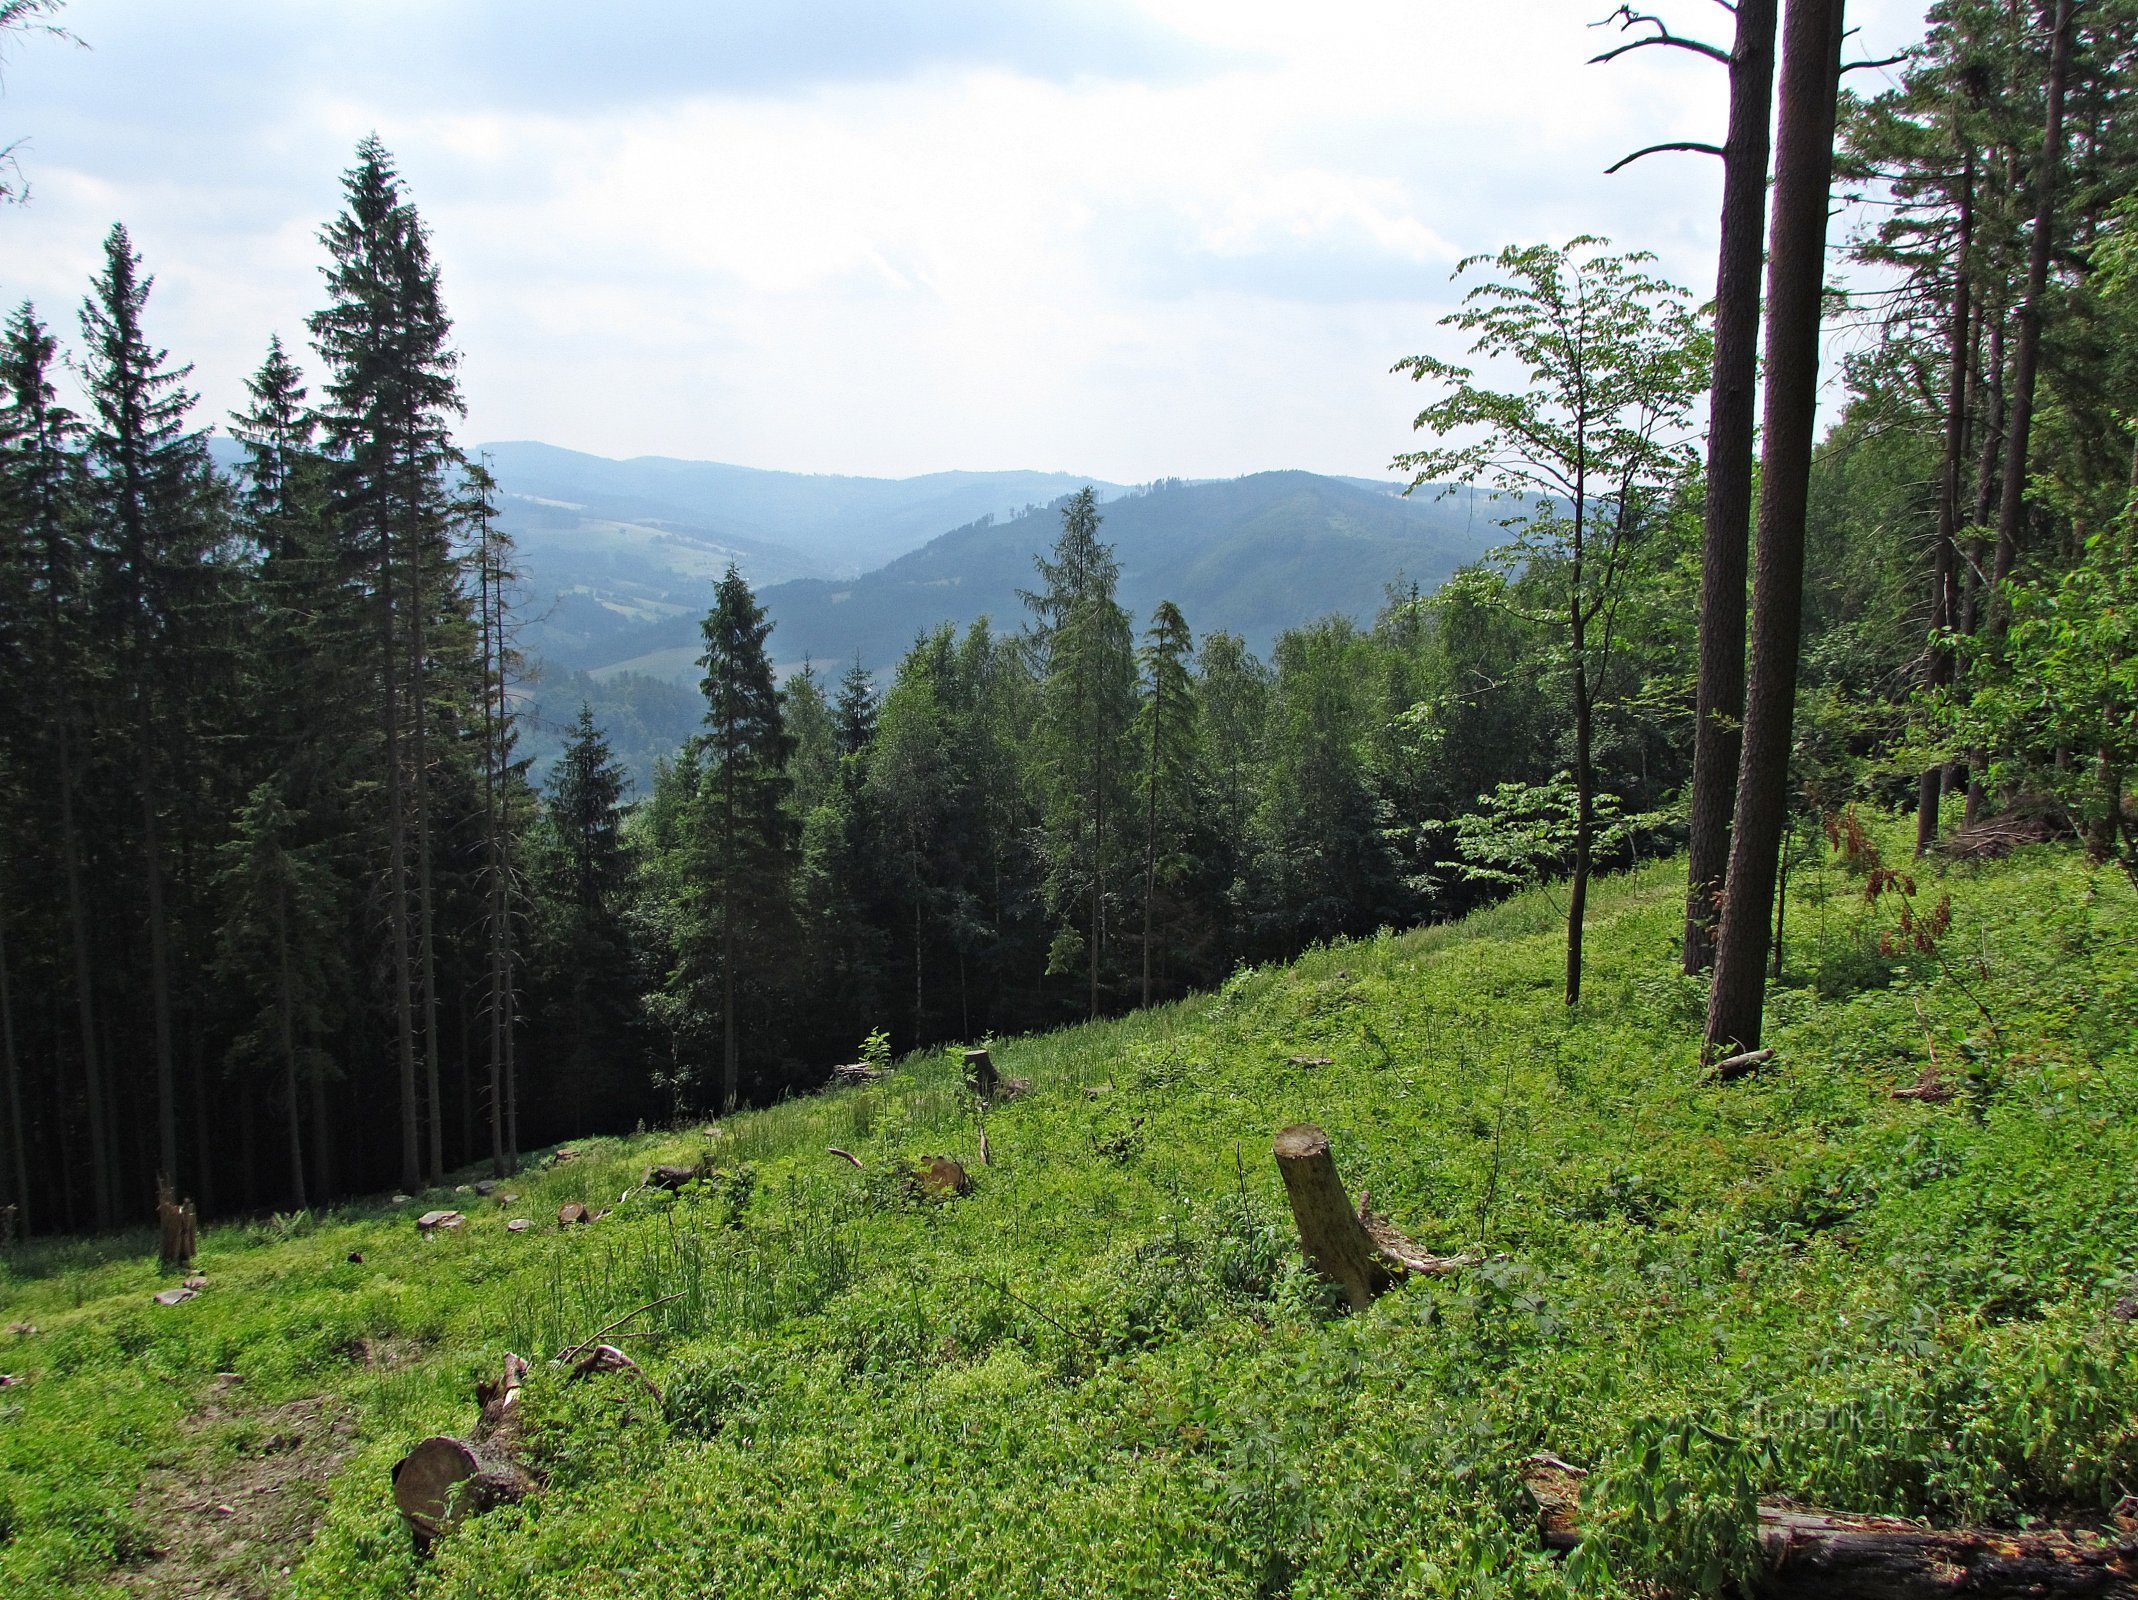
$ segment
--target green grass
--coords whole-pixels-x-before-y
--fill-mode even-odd
[[[1674,973],[1683,868],[1663,863],[1599,886],[1583,1007],[1561,1005],[1558,919],[1540,894],[1448,926],[1338,946],[1237,976],[1218,993],[1116,1021],[995,1045],[997,1065],[1035,1088],[987,1116],[988,1166],[952,1053],[913,1060],[872,1088],[797,1101],[702,1130],[578,1144],[579,1158],[514,1180],[515,1205],[451,1196],[472,1218],[462,1234],[421,1240],[408,1205],[207,1234],[200,1299],[162,1309],[146,1237],[34,1246],[8,1261],[0,1317],[42,1330],[0,1343],[0,1366],[29,1380],[0,1393],[0,1569],[14,1593],[91,1592],[162,1539],[133,1500],[146,1463],[217,1459],[185,1422],[228,1371],[254,1406],[331,1393],[357,1416],[357,1448],[332,1475],[326,1521],[286,1582],[303,1596],[603,1596],[1452,1595],[1716,1589],[1734,1567],[1756,1495],[1957,1519],[2007,1519],[2111,1502],[2138,1481],[2138,1338],[2112,1308],[2138,1285],[2138,906],[2124,881],[2043,849],[2001,865],[1925,869],[1919,905],[1950,893],[1954,923],[1934,955],[1880,955],[1892,912],[1837,865],[1798,875],[1787,974],[1770,1007],[1773,1069],[1727,1089],[1699,1081],[1699,991]],[[1268,1139],[1302,1118],[1329,1128],[1346,1181],[1432,1252],[1483,1248],[1486,1264],[1342,1317],[1296,1263]],[[469,1524],[419,1564],[390,1513],[387,1468],[415,1437],[472,1423],[471,1386],[513,1348],[536,1357],[528,1440],[548,1488]],[[1541,1448],[1595,1466],[1592,1551],[1572,1572],[1539,1552],[1516,1464]],[[627,1331],[666,1403],[621,1380],[567,1387],[542,1359],[662,1295]],[[709,1151],[732,1179],[707,1190],[617,1200],[648,1163]],[[940,1151],[973,1168],[972,1196],[927,1204],[899,1181],[915,1158]],[[1934,1048],[1955,1099],[1901,1102]],[[566,1199],[613,1207],[604,1221],[561,1235],[547,1221]]]

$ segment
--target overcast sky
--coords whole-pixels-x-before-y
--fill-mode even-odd
[[[1460,292],[1448,275],[1464,254],[1591,231],[1649,251],[1703,297],[1711,288],[1719,162],[1696,154],[1653,157],[1612,178],[1601,170],[1625,150],[1661,140],[1722,136],[1723,71],[1685,53],[1651,49],[1593,68],[1606,0],[616,0],[597,7],[534,0],[72,0],[63,17],[89,48],[33,39],[10,51],[0,117],[33,190],[29,206],[0,213],[0,296],[31,299],[66,333],[109,224],[124,219],[157,280],[150,331],[196,371],[209,418],[231,408],[272,331],[296,348],[320,293],[318,236],[360,135],[381,134],[431,227],[464,360],[468,440],[530,438],[607,455],[666,454],[796,470],[901,475],[956,467],[1060,469],[1128,482],[1290,467],[1378,476],[1402,448],[1421,395],[1387,368],[1406,353],[1459,353],[1435,322]],[[1920,0],[1854,0],[1862,52],[1885,54],[1919,30]],[[1713,1],[1667,0],[1685,29],[1722,36],[1729,18]]]

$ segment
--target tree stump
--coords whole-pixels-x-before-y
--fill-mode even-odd
[[[963,1165],[947,1155],[939,1155],[919,1161],[907,1181],[911,1191],[919,1198],[929,1200],[944,1200],[969,1194],[972,1190],[972,1180]]]
[[[1372,1213],[1363,1202],[1354,1210],[1336,1170],[1326,1133],[1314,1124],[1295,1124],[1278,1132],[1273,1149],[1299,1233],[1303,1258],[1319,1275],[1341,1287],[1352,1310],[1362,1310],[1399,1278],[1412,1273],[1440,1274],[1476,1263],[1474,1256],[1438,1257],[1428,1256],[1386,1220]]]
[[[660,1164],[649,1168],[642,1181],[644,1187],[670,1191],[676,1191],[702,1175],[699,1168],[670,1164]]]
[[[197,1216],[194,1204],[189,1198],[182,1203],[177,1201],[169,1179],[159,1174],[157,1208],[159,1228],[159,1253],[161,1265],[167,1269],[187,1267],[191,1264],[197,1251]]]
[[[992,1101],[998,1098],[1001,1085],[1000,1075],[992,1062],[989,1051],[982,1048],[967,1050],[964,1054],[964,1069],[967,1086],[979,1099]]]
[[[393,1467],[393,1497],[419,1553],[427,1553],[439,1537],[464,1518],[522,1498],[536,1486],[533,1476],[502,1450],[451,1436],[437,1435],[422,1440]]]
[[[584,1224],[591,1220],[588,1208],[583,1204],[576,1202],[568,1202],[559,1207],[557,1213],[557,1222],[560,1227],[568,1227],[578,1224]]]

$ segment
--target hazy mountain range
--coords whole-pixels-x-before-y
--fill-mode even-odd
[[[656,457],[617,461],[527,441],[477,446],[500,483],[500,523],[516,537],[524,590],[522,648],[541,667],[533,689],[530,746],[539,754],[582,697],[593,700],[638,778],[694,724],[697,635],[715,583],[731,561],[753,583],[775,624],[770,646],[783,671],[810,659],[832,674],[856,658],[882,675],[926,627],[987,617],[1006,630],[1025,621],[1019,591],[1035,582],[1033,559],[1059,532],[1058,501],[1089,482],[1102,498],[1102,532],[1121,566],[1120,597],[1141,628],[1160,599],[1174,599],[1197,634],[1227,628],[1264,654],[1280,631],[1334,611],[1368,621],[1396,583],[1429,590],[1501,538],[1493,507],[1468,493],[1401,497],[1395,483],[1280,470],[1220,481],[1169,480],[1135,489],[1062,472],[953,472],[898,479],[796,474]],[[216,457],[228,465],[238,454],[228,440],[214,440]]]

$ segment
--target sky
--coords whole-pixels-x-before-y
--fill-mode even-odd
[[[1413,352],[1460,356],[1460,337],[1436,325],[1465,288],[1450,276],[1466,255],[1588,232],[1655,253],[1664,272],[1704,297],[1711,289],[1721,163],[1706,155],[1659,155],[1606,177],[1617,156],[1660,140],[1721,138],[1726,86],[1721,68],[1685,52],[1650,48],[1597,67],[1599,0],[611,0],[601,7],[504,0],[73,0],[59,17],[83,42],[14,41],[0,81],[0,142],[14,139],[30,202],[0,213],[0,298],[29,299],[66,335],[110,224],[124,220],[156,281],[148,327],[193,373],[207,422],[236,406],[272,332],[297,351],[321,294],[319,238],[359,137],[380,134],[431,230],[463,365],[467,440],[534,439],[609,456],[668,455],[798,471],[900,476],[954,468],[1062,470],[1125,483],[1290,468],[1381,477],[1425,396],[1388,368]],[[1887,55],[1920,31],[1921,0],[1854,0],[1852,55]],[[1726,41],[1728,16],[1714,0],[1663,0],[1680,30]]]

